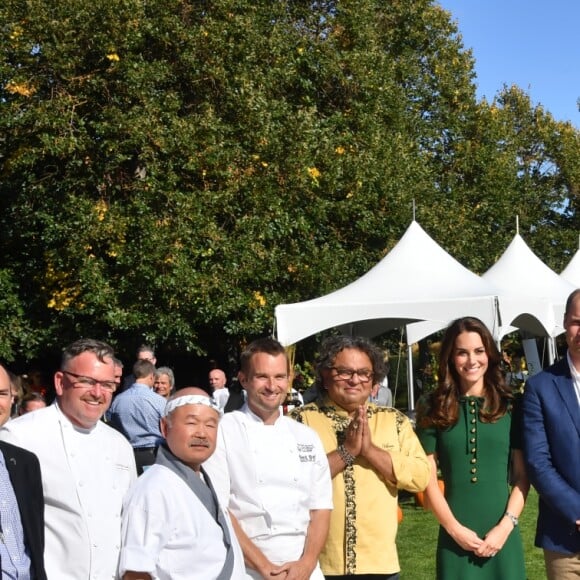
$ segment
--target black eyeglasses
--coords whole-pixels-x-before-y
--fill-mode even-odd
[[[78,388],[89,389],[93,388],[98,385],[104,390],[112,392],[116,390],[118,384],[114,381],[102,381],[89,377],[70,372],[71,371],[63,370],[60,371],[71,376],[78,380],[74,381],[71,381],[73,388]]]
[[[335,371],[336,377],[342,380],[351,380],[355,374],[359,377],[360,382],[367,382],[371,380],[374,374],[372,370],[366,369],[352,369],[332,367],[330,368]]]

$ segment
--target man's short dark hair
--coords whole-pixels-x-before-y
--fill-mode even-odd
[[[287,361],[287,371],[290,372],[290,363],[285,349],[276,339],[269,337],[255,339],[242,351],[240,358],[240,368],[243,373],[247,375],[250,367],[250,363],[253,356],[258,353],[265,353],[273,356],[277,356],[281,354],[285,356]]]
[[[63,349],[61,364],[61,369],[65,369],[70,360],[86,352],[90,352],[94,353],[100,362],[106,362],[105,359],[114,359],[114,350],[106,343],[98,340],[87,338],[83,338],[72,343]]]
[[[151,353],[155,358],[155,352],[154,348],[146,344],[141,344],[137,350],[136,355],[138,358],[140,353],[146,352]]]
[[[564,316],[566,317],[569,313],[575,300],[580,294],[580,289],[576,289],[568,296],[565,307],[565,312]]]
[[[145,378],[151,375],[154,375],[156,369],[154,364],[147,360],[137,360],[133,366],[133,374],[137,382],[139,378],[140,379]]]

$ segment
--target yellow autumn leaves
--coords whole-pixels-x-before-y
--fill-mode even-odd
[[[307,172],[313,182],[318,186],[319,184],[319,180],[322,174],[320,170],[316,166],[312,166],[307,168]],[[345,147],[338,145],[334,150],[336,154],[340,156],[346,153]]]
[[[37,92],[37,88],[33,86],[29,81],[11,80],[6,83],[4,88],[9,94],[16,95],[29,98]],[[112,52],[106,55],[106,59],[112,64],[121,61],[119,56],[116,52]],[[13,32],[9,38],[17,38],[16,32]]]
[[[5,90],[9,93],[19,95],[25,97],[29,97],[33,95],[36,91],[34,87],[29,84],[25,82],[21,82],[9,81],[5,86]]]

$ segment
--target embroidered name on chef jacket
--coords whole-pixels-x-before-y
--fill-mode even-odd
[[[300,460],[300,461],[305,463],[310,462],[315,462],[317,456],[313,453],[314,445],[310,444],[305,444],[297,443],[297,448]]]

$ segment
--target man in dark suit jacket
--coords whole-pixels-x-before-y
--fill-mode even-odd
[[[30,569],[36,580],[47,580],[44,565],[44,499],[40,468],[38,459],[33,453],[8,443],[0,441],[0,448],[6,469],[2,476],[4,480],[9,480],[14,492],[22,526],[23,534],[22,541],[30,559]],[[8,420],[12,397],[10,379],[5,369],[0,364],[0,426]],[[0,556],[0,568],[4,573],[5,565]]]
[[[24,544],[28,551],[35,580],[46,580],[44,565],[44,503],[40,469],[38,460],[34,454],[19,447],[0,441],[0,450],[3,454],[6,466],[17,501],[24,533]]]
[[[580,575],[580,290],[575,290],[568,299],[564,319],[568,348],[567,357],[528,380],[524,394],[523,410],[524,432],[524,452],[531,482],[539,493],[539,511],[535,542],[536,546],[543,548],[548,580],[560,580],[577,579]]]

